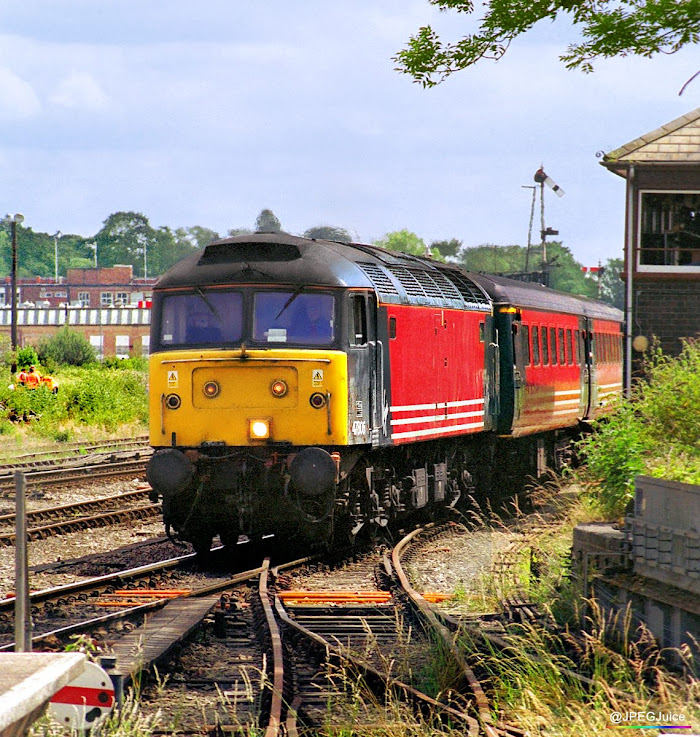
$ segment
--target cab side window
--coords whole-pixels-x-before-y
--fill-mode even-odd
[[[349,341],[350,345],[361,346],[367,344],[367,319],[366,300],[364,295],[352,295],[350,302],[349,329]]]

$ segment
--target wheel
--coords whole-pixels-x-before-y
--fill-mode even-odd
[[[213,535],[202,533],[190,541],[194,549],[195,553],[199,556],[207,556],[210,552],[213,539]]]

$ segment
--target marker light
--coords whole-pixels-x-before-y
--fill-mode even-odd
[[[326,402],[326,396],[319,392],[315,392],[310,396],[309,401],[312,407],[316,409],[320,409],[325,406]]]
[[[210,381],[205,383],[203,387],[203,391],[204,395],[208,398],[215,398],[219,394],[221,389],[219,384],[215,381]]]
[[[249,422],[249,435],[251,439],[258,440],[268,439],[270,436],[270,425],[269,420],[257,419],[251,419]]]
[[[270,390],[273,396],[280,398],[285,396],[288,391],[288,387],[285,381],[281,380],[274,380],[270,385]]]

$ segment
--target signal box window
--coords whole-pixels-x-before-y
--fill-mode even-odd
[[[640,270],[673,272],[695,269],[700,270],[700,192],[670,192],[646,191],[640,193],[640,210],[638,262]]]
[[[322,346],[331,344],[334,339],[334,299],[332,295],[319,293],[291,292],[259,292],[254,297],[253,334],[254,340],[269,343],[293,343]]]
[[[208,291],[200,290],[194,294],[165,296],[161,304],[160,327],[160,343],[166,345],[209,345],[240,342],[242,334],[242,295],[236,292]]]
[[[355,345],[357,346],[366,345],[367,341],[367,326],[366,303],[364,295],[353,295],[351,298],[350,321],[350,334],[349,339],[350,345]]]

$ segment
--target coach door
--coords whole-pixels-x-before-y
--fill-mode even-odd
[[[523,326],[518,316],[515,316],[511,327],[513,346],[513,374],[514,400],[514,406],[513,427],[517,425],[520,418],[523,406],[526,381],[526,369],[527,359],[526,340],[530,340],[527,334],[529,331],[527,326]]]
[[[591,408],[591,399],[592,385],[595,378],[595,369],[592,356],[591,333],[591,324],[584,318],[579,318],[578,340],[576,349],[579,359],[581,375],[581,393],[580,416],[583,420],[590,416]]]

